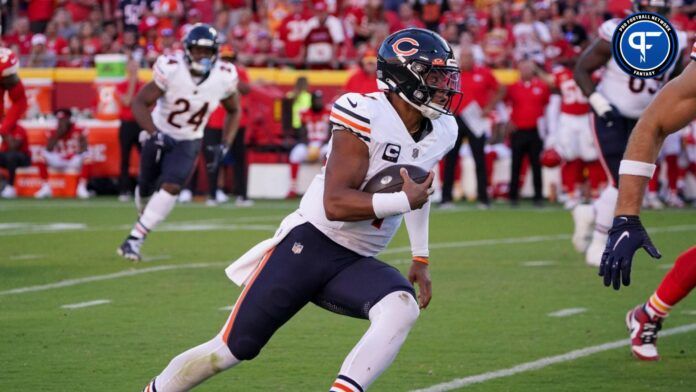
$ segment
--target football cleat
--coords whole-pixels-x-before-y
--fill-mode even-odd
[[[117,250],[117,254],[129,260],[137,262],[141,261],[140,249],[143,243],[144,243],[144,239],[139,239],[132,236],[129,236],[121,245]]]
[[[235,206],[238,207],[243,208],[250,207],[254,206],[254,201],[250,199],[245,198],[241,196],[238,196],[235,201]]]
[[[643,202],[643,207],[650,209],[659,210],[663,209],[664,208],[664,204],[662,202],[659,198],[656,192],[650,192],[645,195]]]
[[[572,242],[577,252],[581,253],[585,252],[590,244],[590,240],[592,235],[595,218],[594,206],[587,204],[579,204],[572,209],[572,214],[574,222],[574,232],[572,238]]]
[[[214,207],[218,206],[218,202],[214,199],[208,198],[206,201],[205,205],[208,207]]]
[[[189,203],[192,201],[193,197],[191,190],[185,189],[183,189],[179,194],[178,198],[178,202],[183,204],[184,203]]]
[[[670,191],[667,196],[665,200],[666,204],[670,207],[675,208],[682,208],[686,207],[684,202],[677,193],[676,191]]]
[[[626,325],[630,335],[631,343],[631,349],[634,356],[638,359],[648,361],[659,360],[659,355],[657,351],[656,344],[658,336],[657,335],[662,326],[662,318],[651,319],[647,312],[644,309],[642,304],[627,312],[626,319]]]
[[[87,188],[86,183],[85,181],[80,181],[76,189],[76,196],[80,199],[88,199],[92,196],[91,195]]]
[[[0,195],[3,199],[13,199],[17,197],[16,189],[12,186],[10,185],[6,185],[3,189]]]
[[[220,204],[225,203],[229,201],[229,196],[227,196],[223,190],[219,189],[218,189],[215,194],[215,201]]]
[[[44,183],[41,187],[34,195],[34,197],[38,199],[51,198],[52,196],[52,191],[48,183]]]
[[[604,252],[608,238],[608,234],[594,231],[592,238],[592,240],[587,248],[585,255],[585,259],[587,264],[591,266],[598,267],[600,266],[602,256]]]

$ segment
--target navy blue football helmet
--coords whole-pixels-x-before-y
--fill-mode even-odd
[[[380,89],[394,92],[422,113],[426,118],[435,119],[443,114],[451,115],[455,112],[461,101],[461,95],[459,81],[460,71],[452,49],[444,39],[434,32],[418,28],[408,28],[394,33],[387,37],[381,46],[378,53],[377,70],[378,85]]]
[[[198,23],[190,29],[183,41],[184,47],[185,58],[188,63],[191,70],[197,73],[204,75],[208,73],[217,59],[219,50],[218,33],[212,26],[206,24]],[[214,55],[206,57],[197,61],[192,57],[191,50],[193,47],[201,47],[211,49]]]

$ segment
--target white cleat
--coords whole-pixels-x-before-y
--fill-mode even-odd
[[[179,194],[178,198],[178,202],[183,204],[192,202],[193,196],[193,195],[191,191],[187,189],[183,189]]]
[[[0,194],[0,197],[4,199],[13,199],[17,197],[16,189],[12,186],[10,185],[6,185]]]
[[[83,200],[88,199],[92,196],[91,195],[86,186],[86,184],[84,181],[80,181],[78,184],[76,191],[76,195],[78,198]]]
[[[238,196],[235,201],[235,206],[238,207],[243,208],[250,207],[254,206],[254,201],[250,199],[243,198],[242,196]]]
[[[647,208],[651,209],[660,210],[664,208],[664,205],[660,200],[656,192],[648,192],[644,198],[643,205]]]
[[[682,208],[686,207],[684,202],[675,191],[670,191],[667,196],[665,200],[667,206],[674,208]]]
[[[41,187],[34,195],[35,198],[40,199],[51,198],[52,196],[52,191],[48,183],[44,183]]]
[[[569,211],[572,210],[580,204],[580,199],[576,197],[569,197],[564,203],[564,209]]]
[[[229,201],[229,197],[225,194],[225,192],[219,189],[216,192],[215,197],[215,201],[220,204],[221,204],[225,203]]]
[[[574,232],[572,238],[572,242],[577,252],[582,253],[586,251],[590,243],[595,219],[595,211],[593,206],[589,204],[579,204],[572,210],[572,214],[574,222]]]
[[[600,266],[602,255],[605,249],[608,237],[608,234],[599,232],[595,230],[593,234],[591,242],[586,251],[585,256],[586,263],[591,266],[598,267]]]
[[[211,199],[209,197],[206,201],[205,205],[208,207],[217,207],[219,205],[217,201],[215,199]]]

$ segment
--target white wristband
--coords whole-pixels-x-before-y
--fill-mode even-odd
[[[410,203],[406,194],[402,191],[394,193],[373,193],[372,202],[373,209],[377,218],[382,218],[395,215],[403,214],[411,211]]]
[[[605,96],[598,92],[594,92],[588,97],[588,101],[597,114],[602,115],[613,110],[610,103]]]
[[[620,164],[619,175],[628,174],[626,175],[644,176],[642,177],[652,178],[656,168],[655,164],[640,161],[626,160],[622,160]]]

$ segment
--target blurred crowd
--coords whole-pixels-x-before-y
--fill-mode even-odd
[[[181,49],[181,39],[192,25],[199,22],[209,23],[219,30],[222,38],[237,54],[240,64],[257,67],[285,67],[319,69],[344,69],[355,65],[365,52],[375,49],[388,34],[405,27],[422,27],[438,32],[456,48],[462,45],[472,46],[477,62],[496,68],[508,68],[521,58],[532,58],[538,63],[552,62],[559,57],[576,55],[589,41],[604,19],[624,16],[631,6],[630,0],[610,0],[600,1],[578,0],[502,1],[496,0],[161,0],[3,0],[2,5],[2,44],[15,51],[24,67],[92,67],[95,54],[122,53],[133,57],[144,67],[150,66],[158,55]],[[693,17],[696,7],[693,0],[678,0],[671,19],[677,28],[692,32],[696,29]]]

